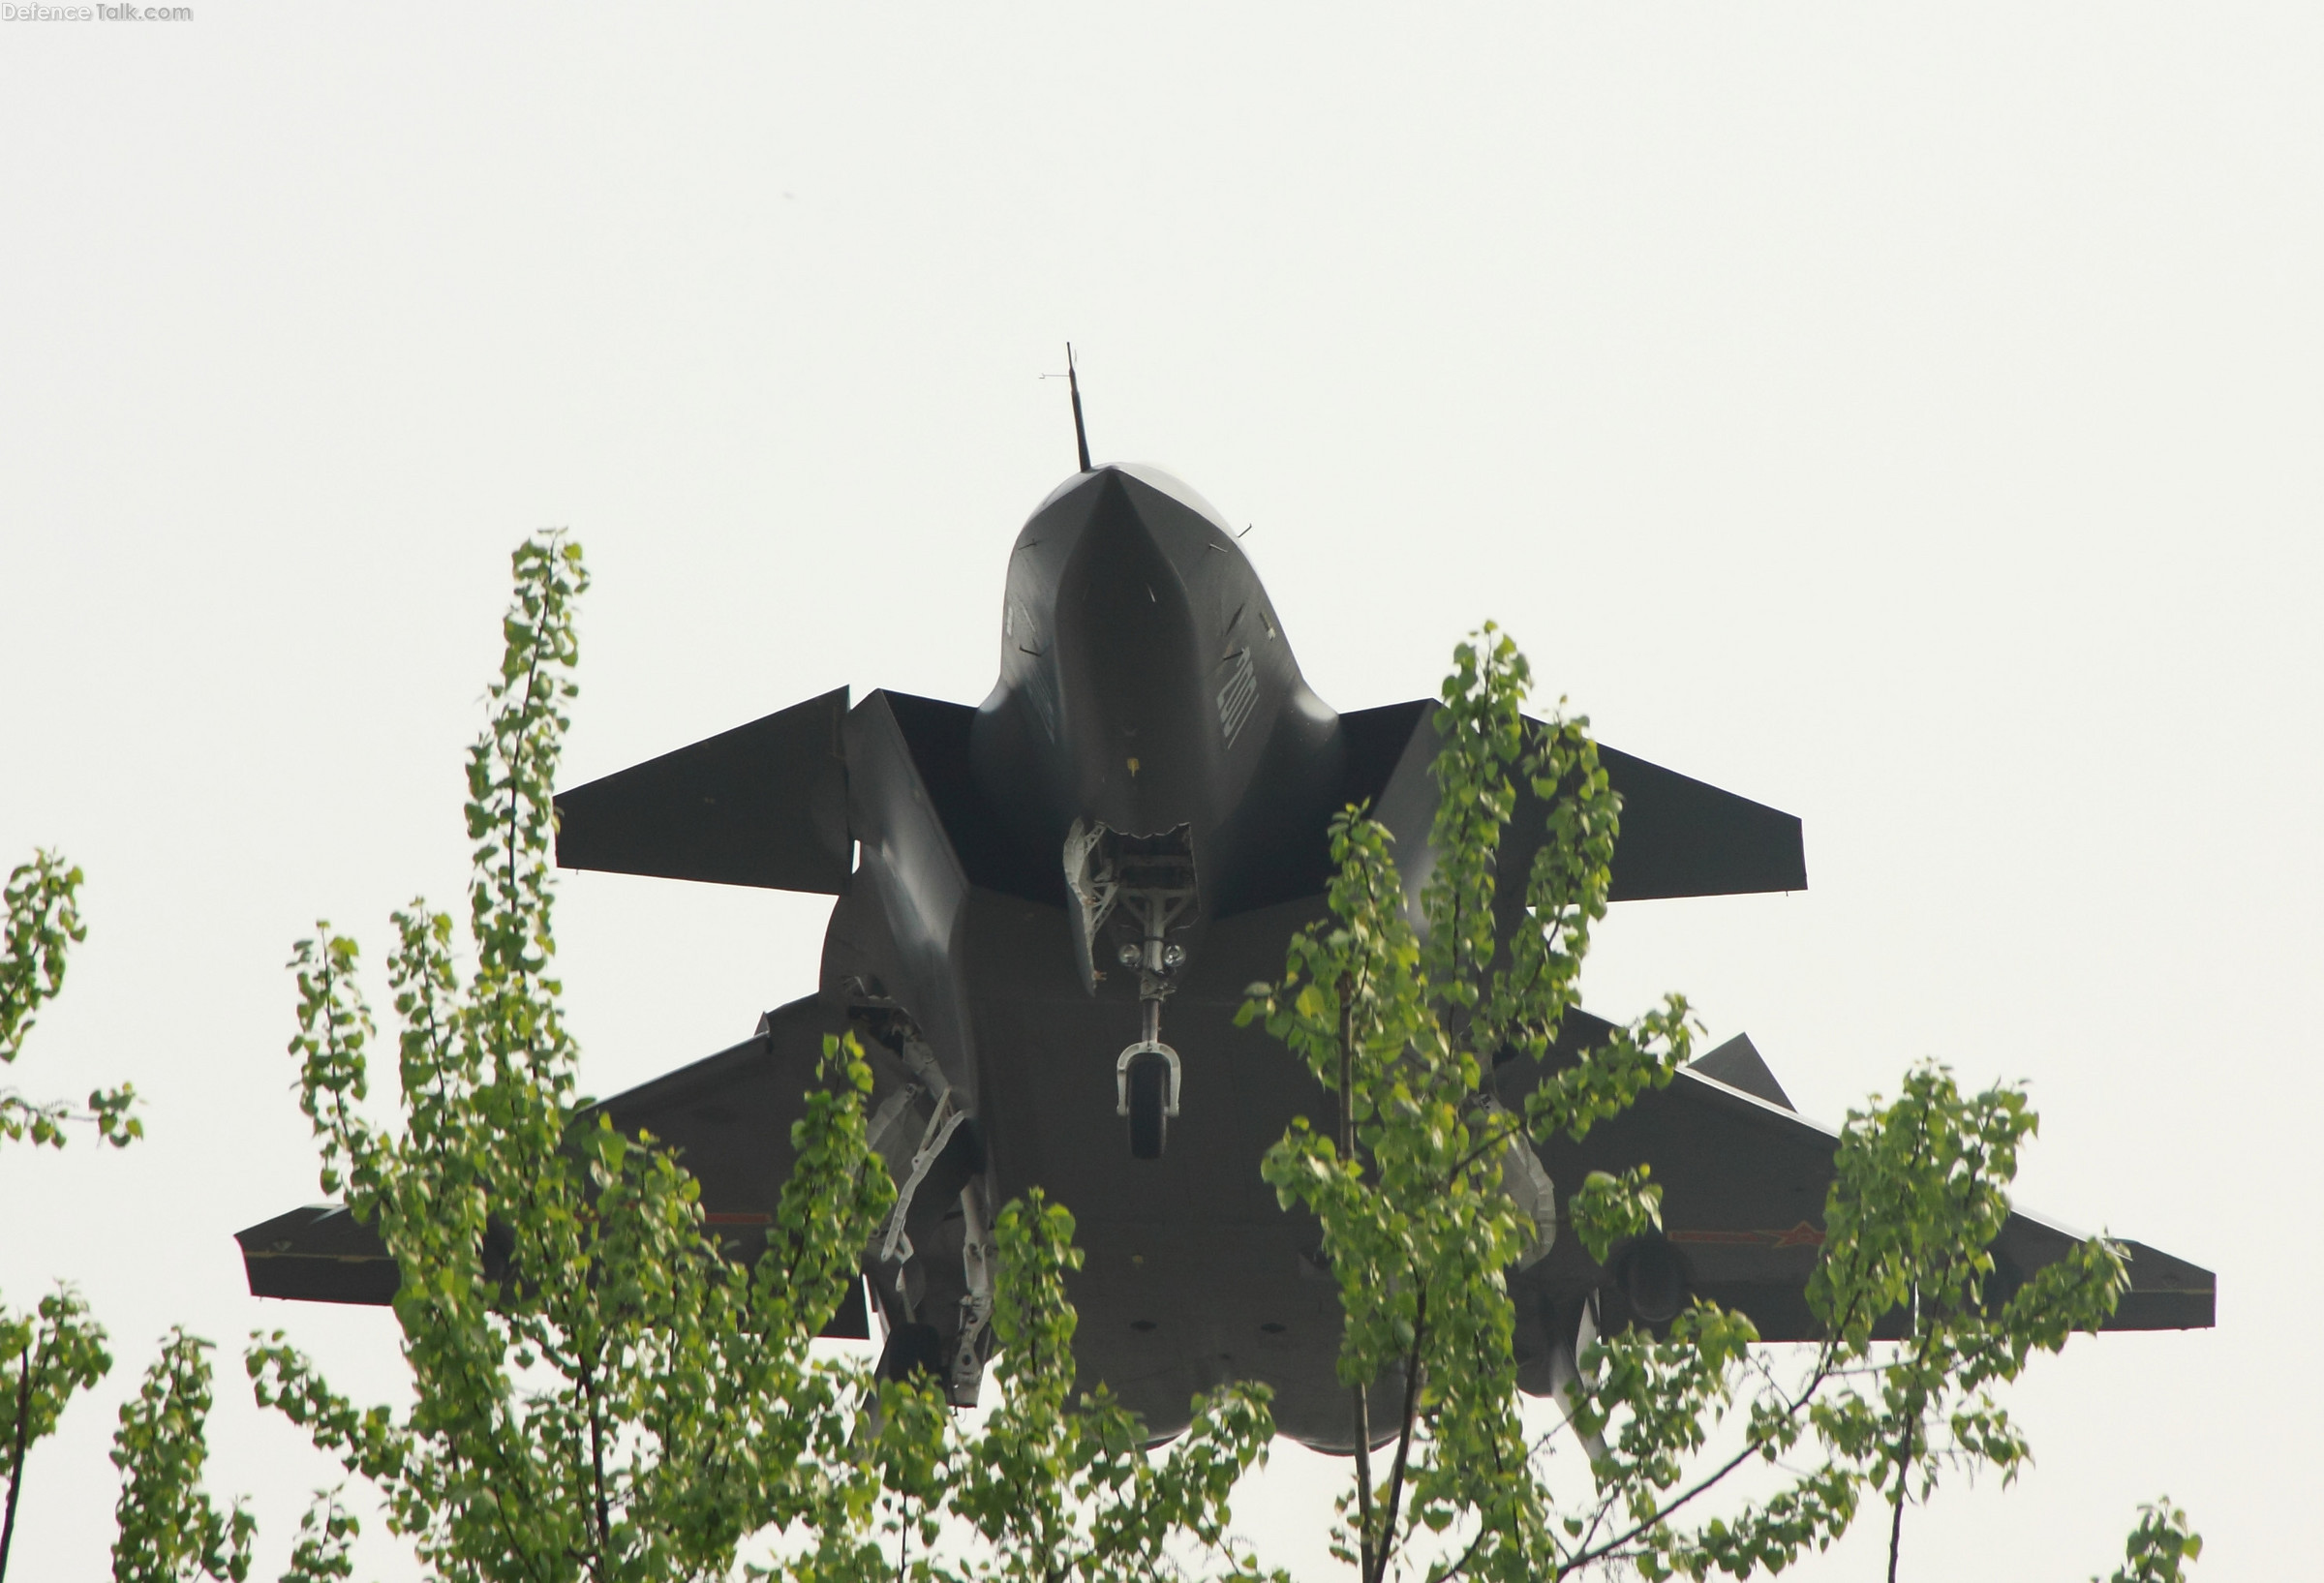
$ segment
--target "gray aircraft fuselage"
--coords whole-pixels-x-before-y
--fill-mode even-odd
[[[1226,523],[1187,487],[1151,469],[1108,466],[1078,472],[1032,512],[1009,556],[997,683],[977,708],[879,690],[853,705],[837,691],[562,795],[562,866],[836,894],[815,994],[766,1014],[754,1038],[603,1104],[620,1125],[669,1141],[701,1180],[709,1223],[741,1258],[752,1255],[790,1168],[788,1134],[826,1033],[856,1030],[875,1070],[870,1130],[900,1189],[898,1209],[865,1252],[865,1274],[888,1339],[883,1366],[934,1372],[957,1402],[974,1401],[990,1347],[991,1225],[998,1206],[1036,1188],[1073,1210],[1087,1263],[1071,1284],[1084,1382],[1104,1381],[1160,1438],[1184,1428],[1194,1394],[1238,1378],[1269,1384],[1281,1431],[1320,1450],[1351,1449],[1354,1415],[1334,1371],[1341,1315],[1312,1220],[1279,1206],[1258,1162],[1299,1114],[1326,1121],[1332,1102],[1282,1044],[1233,1020],[1251,983],[1280,977],[1291,933],[1323,915],[1330,815],[1362,802],[1389,827],[1411,894],[1427,874],[1436,737],[1428,699],[1339,715],[1307,687],[1269,597]],[[1538,1148],[1529,1202],[1541,1235],[1512,1278],[1520,1385],[1549,1393],[1591,1327],[1664,1323],[1688,1293],[1742,1308],[1771,1341],[1815,1335],[1803,1290],[1817,1254],[1834,1136],[1799,1117],[1747,1040],[1736,1039],[1577,1144],[1559,1139]],[[1611,894],[1616,900],[1805,888],[1797,819],[1602,746],[1625,810]],[[300,1210],[241,1233],[254,1293],[325,1300],[384,1301],[398,1273],[342,1212]],[[1594,1263],[1559,1226],[1563,1196],[1588,1172],[1647,1162],[1664,1187],[1667,1235]],[[2132,1285],[2115,1327],[2210,1324],[2210,1273],[2133,1243]],[[1526,790],[1502,844],[1501,925],[1514,929],[1545,811]],[[1995,1246],[2004,1280],[2064,1253],[2068,1233],[2017,1214]],[[1518,1058],[1495,1069],[1497,1097],[1515,1106],[1545,1068]],[[1551,1061],[1570,1058],[1605,1025],[1575,1013]]]
[[[1256,1165],[1296,1113],[1325,1114],[1326,1097],[1280,1044],[1233,1022],[1248,984],[1280,974],[1289,932],[1320,912],[1327,822],[1348,793],[1348,728],[1305,684],[1264,588],[1226,525],[1180,484],[1143,470],[1106,468],[1076,475],[1032,513],[1009,557],[998,681],[967,725],[967,762],[980,809],[954,807],[955,823],[990,823],[1015,862],[967,872],[941,819],[910,786],[928,757],[919,708],[875,695],[847,719],[851,824],[861,857],[830,926],[823,992],[899,1003],[975,1118],[991,1203],[1038,1188],[1075,1211],[1087,1263],[1073,1290],[1083,1315],[1076,1345],[1088,1378],[1105,1380],[1161,1434],[1183,1427],[1193,1393],[1238,1377],[1268,1380],[1285,1431],[1318,1446],[1345,1446],[1350,1411],[1331,1372],[1338,1319],[1334,1290],[1316,1260],[1314,1231],[1279,1210]],[[1144,1033],[1142,990],[1160,989],[1159,1029],[1181,1062],[1182,1103],[1157,1158],[1137,1158],[1124,1133],[1118,1053]],[[947,1233],[973,1233],[964,1217],[931,1223],[927,1269],[872,1282],[891,1323],[935,1323],[952,1356],[965,1290]],[[1149,933],[1171,956],[1165,972],[1144,959]],[[1142,912],[1141,877],[1170,898]]]

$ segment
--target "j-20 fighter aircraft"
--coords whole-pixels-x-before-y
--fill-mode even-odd
[[[997,684],[979,707],[880,690],[853,704],[837,690],[562,795],[561,866],[835,895],[816,993],[767,1013],[743,1043],[603,1103],[620,1127],[666,1140],[700,1179],[708,1222],[737,1257],[754,1258],[793,1160],[788,1138],[828,1033],[857,1032],[876,1073],[869,1128],[898,1186],[895,1209],[863,1257],[885,1341],[882,1369],[933,1371],[958,1405],[975,1401],[990,1347],[994,1207],[1036,1184],[1075,1212],[1087,1263],[1072,1285],[1084,1383],[1103,1380],[1162,1437],[1187,1425],[1191,1396],[1235,1377],[1268,1382],[1280,1431],[1319,1450],[1351,1451],[1354,1415],[1333,1371],[1341,1316],[1311,1219],[1280,1209],[1258,1163],[1295,1115],[1328,1116],[1331,1102],[1285,1046],[1233,1020],[1247,985],[1281,974],[1289,935],[1324,912],[1330,816],[1362,801],[1391,829],[1413,895],[1426,876],[1436,739],[1429,699],[1338,714],[1308,688],[1268,595],[1223,518],[1180,481],[1142,466],[1083,466],[1033,511],[1009,555]],[[1801,1118],[1747,1039],[1734,1039],[1579,1143],[1554,1138],[1512,1182],[1540,1234],[1513,1275],[1520,1384],[1553,1394],[1594,1328],[1666,1324],[1694,1294],[1746,1312],[1770,1341],[1816,1336],[1803,1287],[1819,1250],[1835,1134]],[[1805,888],[1799,820],[1605,746],[1600,749],[1624,807],[1611,893],[1617,901]],[[339,1208],[298,1209],[240,1234],[254,1294],[321,1300],[387,1302],[399,1276],[376,1238]],[[1663,1186],[1666,1234],[1615,1250],[1603,1266],[1558,1228],[1563,1197],[1591,1171],[1643,1163]],[[2213,1323],[2211,1273],[2131,1243],[2131,1281],[2112,1327],[2171,1329]],[[1498,892],[1512,930],[1546,811],[1527,794],[1507,831]],[[1995,1246],[2005,1282],[2061,1256],[2070,1234],[2020,1213]],[[1493,1073],[1501,1102],[1515,1108],[1548,1066],[1519,1057]],[[1575,1013],[1551,1060],[1574,1057],[1607,1025]],[[857,1301],[826,1332],[870,1336],[871,1315]]]

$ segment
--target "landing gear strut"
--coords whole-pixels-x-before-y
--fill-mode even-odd
[[[1184,945],[1165,939],[1169,929],[1192,909],[1196,899],[1193,860],[1186,826],[1156,837],[1129,837],[1077,820],[1068,836],[1063,856],[1067,885],[1078,904],[1080,928],[1075,940],[1086,987],[1096,989],[1095,947],[1109,917],[1135,924],[1139,937],[1120,942],[1116,960],[1139,975],[1142,1035],[1116,1058],[1116,1113],[1128,1119],[1132,1156],[1141,1160],[1158,1159],[1165,1150],[1169,1120],[1179,1114],[1182,1076],[1180,1057],[1161,1037],[1161,1004],[1176,989],[1175,977],[1187,959]]]
[[[1166,1145],[1168,1119],[1178,1115],[1181,1069],[1177,1051],[1159,1040],[1161,998],[1143,999],[1144,1037],[1124,1050],[1116,1062],[1117,1114],[1128,1117],[1132,1156],[1143,1161],[1160,1158]]]
[[[1122,943],[1117,958],[1123,966],[1136,966],[1140,975],[1142,1038],[1123,1050],[1116,1062],[1117,1114],[1128,1117],[1132,1156],[1141,1160],[1159,1159],[1166,1145],[1168,1121],[1178,1114],[1182,1074],[1179,1056],[1160,1036],[1161,1005],[1176,987],[1172,977],[1186,958],[1183,946],[1165,942],[1166,930],[1192,899],[1191,887],[1181,891],[1125,889],[1121,898],[1143,927],[1143,940]]]

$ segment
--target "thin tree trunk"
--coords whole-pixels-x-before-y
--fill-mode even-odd
[[[581,1360],[581,1383],[589,1405],[592,1469],[595,1498],[596,1568],[601,1576],[605,1560],[610,1554],[610,1523],[603,1464],[601,1414],[594,1377],[594,1367],[585,1354]]]
[[[1426,1324],[1426,1291],[1424,1285],[1417,1299],[1413,1346],[1408,1359],[1404,1410],[1388,1495],[1385,1505],[1377,1572],[1367,1583],[1384,1583],[1391,1549],[1415,1423],[1417,1404],[1422,1385],[1422,1355]]]
[[[16,1517],[23,1471],[28,1447],[30,1386],[34,1348],[28,1345],[21,1367],[16,1398],[15,1425],[11,1459],[9,1487],[4,1525],[0,1525],[0,1580],[5,1578]]]
[[[1896,1491],[1894,1496],[1887,1573],[1887,1583],[1896,1583],[1901,1550],[1901,1527],[1906,1499],[1907,1469],[1900,1465]]]
[[[1918,1349],[1918,1360],[1911,1405],[1911,1417],[1901,1435],[1898,1459],[1898,1478],[1893,1505],[1887,1583],[1896,1583],[1901,1552],[1901,1527],[1908,1491],[1908,1481],[1929,1397],[1923,1382],[1935,1340],[1934,1332],[1924,1331]],[[1921,1307],[1921,1294],[1915,1284],[1910,1297],[1911,1322],[1917,1328],[1928,1319]]]
[[[1372,1576],[1370,1434],[1367,1387],[1361,1383],[1353,1387],[1356,1458],[1358,1480],[1360,1579],[1368,1581]],[[1338,985],[1341,1008],[1340,1024],[1339,1145],[1342,1162],[1353,1162],[1356,1151],[1356,1136],[1352,1087],[1353,1017],[1349,999],[1353,985],[1345,976]]]

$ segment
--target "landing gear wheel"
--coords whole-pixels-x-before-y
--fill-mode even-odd
[[[1691,1297],[1687,1273],[1677,1252],[1659,1232],[1639,1237],[1619,1258],[1616,1268],[1619,1285],[1635,1317],[1651,1326],[1663,1326],[1675,1318]]]
[[[1167,1132],[1167,1109],[1170,1064],[1158,1054],[1142,1055],[1131,1064],[1127,1076],[1130,1143],[1134,1159],[1156,1160],[1164,1153]]]

